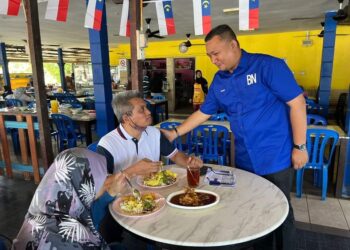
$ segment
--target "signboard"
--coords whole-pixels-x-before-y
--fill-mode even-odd
[[[119,62],[119,70],[122,71],[127,71],[127,59],[120,59]]]

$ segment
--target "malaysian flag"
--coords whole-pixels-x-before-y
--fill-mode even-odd
[[[175,34],[176,32],[174,20],[173,15],[172,5],[171,1],[159,1],[161,2],[156,2],[156,8],[158,21],[159,29],[159,33],[161,36]]]
[[[129,7],[129,0],[125,0],[123,1],[122,12],[120,25],[120,29],[119,34],[121,36],[125,36],[129,37],[130,35],[130,24]]]
[[[87,8],[87,10],[85,18],[85,22],[84,27],[93,29],[99,31],[100,31],[101,27],[102,19],[104,4],[104,0],[89,0]]]
[[[209,33],[211,29],[211,1],[209,0],[193,0],[193,4],[194,22],[195,35],[201,35]]]
[[[49,0],[47,6],[45,17],[45,19],[58,21],[63,22],[65,22],[67,18],[68,8],[69,4],[69,0]]]
[[[259,0],[239,0],[239,30],[251,30],[259,28]]]
[[[19,11],[21,0],[0,0],[0,14],[13,16],[17,16],[19,12]]]

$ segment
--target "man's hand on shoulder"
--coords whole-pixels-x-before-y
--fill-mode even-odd
[[[172,142],[177,138],[177,134],[175,130],[171,130],[161,129],[160,130],[167,139],[171,142]]]

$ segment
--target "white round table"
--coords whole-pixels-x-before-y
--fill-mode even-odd
[[[220,202],[216,205],[212,207],[200,210],[189,210],[171,207],[167,205],[158,213],[152,216],[137,218],[128,218],[117,214],[113,211],[111,203],[109,208],[112,215],[119,224],[128,230],[142,237],[163,243],[181,246],[191,246],[202,247],[231,245],[249,241],[263,236],[273,231],[282,224],[287,216],[289,208],[287,200],[282,191],[273,184],[260,176],[241,170],[233,168],[237,182],[235,187],[230,187],[212,186],[204,183],[202,177],[200,186],[198,188],[212,191],[220,195]],[[168,194],[180,190],[187,185],[186,173],[186,169],[181,169],[179,176],[180,180],[177,184],[167,188],[151,190],[161,194],[166,198]],[[215,169],[224,169],[224,167],[208,164],[204,164],[211,166]],[[152,189],[147,189],[137,186],[140,191]]]

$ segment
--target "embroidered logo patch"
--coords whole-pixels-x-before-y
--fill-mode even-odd
[[[247,78],[247,84],[248,86],[256,83],[257,82],[256,73],[252,74],[250,74],[246,76]]]

